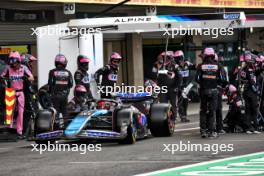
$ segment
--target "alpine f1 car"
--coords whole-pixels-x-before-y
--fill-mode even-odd
[[[164,103],[158,103],[156,98],[147,93],[137,93],[133,94],[127,93],[119,93],[112,99],[105,99],[97,100],[94,108],[90,108],[86,110],[83,110],[78,113],[70,113],[70,120],[64,129],[56,129],[56,112],[49,109],[39,110],[35,120],[34,137],[35,143],[47,143],[48,141],[53,142],[56,140],[64,139],[94,139],[98,140],[103,139],[108,139],[115,140],[122,144],[131,144],[135,143],[137,139],[141,139],[148,136],[149,130],[153,136],[170,136],[173,134],[175,126],[175,121],[171,106],[170,104]]]

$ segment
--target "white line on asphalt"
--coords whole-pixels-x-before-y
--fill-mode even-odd
[[[190,123],[177,123],[176,126],[181,126],[179,127],[185,126],[194,125],[195,124],[199,124],[199,122],[194,122]]]
[[[232,142],[263,142],[263,140],[225,140],[227,143],[227,141]]]
[[[0,150],[4,150],[9,148],[0,148]]]
[[[200,127],[196,127],[192,128],[180,129],[175,129],[174,132],[177,132],[188,131],[200,129]]]
[[[165,160],[157,161],[144,161],[140,160],[136,161],[135,160],[133,161],[94,161],[96,162],[89,161],[85,162],[87,161],[73,162],[67,162],[70,164],[122,164],[126,163],[124,164],[139,163],[151,163],[149,164],[154,163],[154,164],[157,163],[179,163],[194,162],[203,162],[202,160],[196,161],[198,160],[193,160],[189,161],[185,160],[184,161],[180,160],[176,161],[163,161]]]
[[[233,157],[226,158],[222,159],[214,160],[203,162],[198,163],[194,164],[187,165],[183,166],[177,167],[166,169],[156,171],[152,172],[146,173],[135,175],[133,176],[147,176],[151,175],[158,174],[171,171],[176,171],[182,169],[190,168],[191,167],[203,165],[207,164],[211,164],[212,163],[224,161],[236,159],[243,157],[255,156],[256,155],[263,154],[264,152],[259,152],[257,153],[253,153],[245,155],[241,155]]]

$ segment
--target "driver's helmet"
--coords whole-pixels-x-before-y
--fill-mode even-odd
[[[103,109],[110,110],[113,105],[114,107],[114,103],[108,100],[99,100],[101,101],[97,102],[97,109]]]

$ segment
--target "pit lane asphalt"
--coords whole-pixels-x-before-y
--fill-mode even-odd
[[[168,168],[217,159],[263,151],[264,140],[264,133],[256,135],[252,134],[226,134],[216,139],[201,139],[199,134],[198,123],[198,116],[194,114],[191,118],[191,123],[178,123],[176,132],[172,137],[160,138],[149,137],[148,139],[137,141],[136,145],[119,145],[115,143],[102,143],[102,151],[98,152],[88,152],[82,155],[80,152],[45,152],[41,154],[32,151],[31,142],[24,141],[5,143],[0,143],[0,175],[7,176],[7,175],[18,176],[46,176],[50,175],[55,176],[85,176],[122,176],[138,174]],[[182,152],[178,151],[173,154],[167,151],[163,151],[165,147],[163,144],[179,144],[181,140],[185,145],[189,141],[193,144],[201,143],[202,144],[234,144],[234,152],[220,152],[213,156],[211,152]]]

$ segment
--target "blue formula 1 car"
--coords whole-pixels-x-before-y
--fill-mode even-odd
[[[147,93],[137,93],[133,94],[123,93],[119,93],[112,99],[103,99],[96,101],[94,108],[90,108],[87,110],[83,110],[79,112],[70,113],[69,121],[64,130],[56,128],[56,112],[48,109],[41,110],[38,112],[35,120],[34,139],[36,143],[47,143],[48,141],[53,142],[56,140],[64,139],[94,139],[98,140],[103,139],[108,139],[115,140],[122,144],[131,144],[135,143],[137,139],[141,139],[147,137],[149,128],[151,133],[154,136],[170,136],[173,134],[175,126],[175,120],[172,111],[171,105],[166,103],[157,103],[157,98]]]

